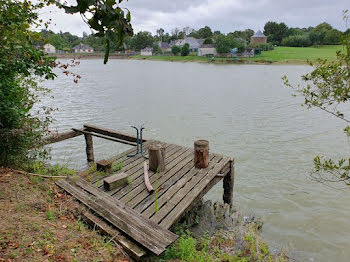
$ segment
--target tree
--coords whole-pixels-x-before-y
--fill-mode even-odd
[[[312,43],[310,40],[308,35],[306,34],[298,35],[291,35],[287,37],[282,40],[282,44],[283,46],[296,47],[306,47],[311,45]]]
[[[331,62],[319,59],[317,64],[309,63],[316,68],[310,73],[302,76],[304,85],[300,86],[292,86],[285,75],[283,78],[285,85],[293,89],[297,95],[304,97],[304,104],[307,108],[311,108],[315,107],[344,121],[347,125],[344,129],[345,134],[350,138],[350,119],[345,113],[338,110],[339,106],[343,104],[348,104],[350,100],[350,35],[344,39],[344,51],[337,53],[337,59]],[[349,186],[350,184],[350,158],[346,157],[337,161],[320,156],[314,157],[314,169],[311,175],[313,179],[324,183],[337,182],[342,182]]]
[[[208,26],[206,26],[198,30],[198,37],[203,39],[212,37],[213,34],[211,28]]]
[[[205,44],[213,44],[213,40],[210,38],[206,38],[204,42],[202,43]]]
[[[173,47],[172,45],[172,52],[175,56],[179,54],[181,52],[181,48],[178,46],[174,45]]]
[[[188,43],[184,44],[184,45],[181,49],[181,56],[188,56],[190,52],[190,47]]]
[[[161,54],[162,52],[161,48],[156,44],[153,44],[153,53],[156,54]]]
[[[217,37],[216,42],[216,49],[219,54],[226,54],[230,52],[232,48],[237,48],[241,46],[245,47],[244,46],[244,45],[238,43],[238,42],[233,34],[234,33],[230,33],[226,36],[222,35]],[[242,47],[241,48],[242,50]]]
[[[158,30],[156,31],[158,36],[160,39],[160,41],[163,41],[163,37],[164,33],[165,32],[163,28],[158,28],[160,29],[156,29]]]
[[[280,45],[283,38],[287,36],[288,27],[284,24],[286,23],[282,23],[272,22],[270,21],[266,23],[264,27],[264,33],[267,37],[268,35],[268,41],[274,43],[272,44],[276,44]]]
[[[139,51],[149,46],[152,46],[154,41],[153,37],[151,33],[146,31],[141,31],[134,35],[131,42],[131,48],[137,51]]]
[[[73,14],[79,13],[85,20],[89,27],[95,31],[95,36],[104,38],[105,42],[105,51],[104,64],[108,63],[111,42],[115,42],[118,47],[122,46],[123,42],[125,36],[133,36],[133,30],[131,24],[131,15],[129,9],[124,9],[119,6],[124,0],[98,0],[100,1],[83,0],[77,1],[77,4],[73,6],[67,6],[65,1],[63,5],[59,1],[53,0],[45,0],[48,2],[54,2],[59,7],[64,9],[66,13]]]
[[[324,44],[329,45],[336,45],[340,44],[341,38],[341,32],[335,29],[330,29],[332,30],[327,31],[324,38]]]

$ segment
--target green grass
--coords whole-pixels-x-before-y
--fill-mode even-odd
[[[334,46],[307,47],[303,48],[297,47],[277,47],[273,50],[269,51],[263,51],[261,55],[257,55],[253,58],[247,58],[247,60],[254,60],[252,61],[262,60],[274,62],[291,63],[306,63],[307,60],[314,61],[319,58],[323,59],[334,60],[336,57],[336,52],[342,50],[342,46],[338,45]]]
[[[133,56],[132,59],[153,60],[162,61],[185,62],[204,62],[202,63],[211,62],[220,64],[237,63],[244,63],[245,61],[258,63],[267,62],[275,63],[306,64],[308,60],[313,61],[317,60],[319,58],[324,59],[328,59],[330,62],[336,58],[336,52],[342,50],[342,45],[329,45],[331,46],[309,47],[302,48],[300,47],[277,47],[271,51],[263,51],[261,55],[256,55],[255,57],[251,58],[236,59],[232,58],[220,58],[216,57],[214,61],[210,61],[207,57],[191,56],[147,56],[140,56],[142,55]]]

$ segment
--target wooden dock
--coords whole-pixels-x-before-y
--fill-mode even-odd
[[[139,154],[133,157],[127,157],[137,151],[134,143],[130,149],[107,161],[117,163],[123,163],[123,167],[119,172],[123,172],[129,175],[129,183],[110,191],[105,191],[103,185],[103,179],[113,174],[103,174],[99,172],[87,174],[82,178],[61,180],[57,182],[59,186],[75,197],[101,219],[107,221],[131,240],[158,255],[178,237],[168,230],[182,217],[216,184],[222,179],[224,188],[223,201],[232,205],[232,200],[234,177],[234,164],[232,158],[214,153],[209,153],[209,167],[202,169],[194,168],[194,148],[161,142],[165,144],[166,160],[166,171],[155,173],[149,170],[149,179],[155,190],[151,194],[147,189],[144,182],[144,166],[145,158]],[[84,134],[87,142],[87,157],[89,162],[94,161],[91,135],[95,135],[124,141],[130,144],[136,142],[135,138],[115,131],[89,125],[85,125],[83,130],[75,130],[74,137],[78,132]],[[144,145],[145,149],[155,140],[145,140]],[[138,257],[144,252],[132,252],[134,257]],[[126,249],[130,249],[130,246],[126,245]]]

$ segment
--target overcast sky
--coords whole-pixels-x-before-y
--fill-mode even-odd
[[[342,10],[346,9],[350,9],[350,0],[129,0],[121,5],[130,9],[132,16],[132,24],[135,32],[141,31],[149,31],[155,34],[156,30],[161,27],[167,32],[169,32],[176,27],[181,29],[187,26],[197,29],[207,25],[213,30],[219,30],[224,33],[249,28],[255,31],[259,29],[263,30],[264,24],[268,21],[284,22],[290,27],[303,27],[314,26],[322,22],[328,22],[334,27],[344,31],[346,25],[342,19]],[[65,32],[68,31],[74,34],[81,36],[84,31],[90,33],[89,27],[84,23],[79,15],[67,15],[62,11],[53,7],[42,12],[41,16],[46,19],[52,18],[53,23],[49,28],[56,32],[61,31]],[[68,0],[73,4],[75,0]]]

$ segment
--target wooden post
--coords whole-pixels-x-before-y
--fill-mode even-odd
[[[233,197],[234,179],[234,161],[232,158],[230,166],[230,170],[228,174],[224,177],[223,182],[223,187],[224,191],[223,196],[223,201],[231,206],[233,205]]]
[[[209,163],[209,142],[206,140],[198,140],[194,142],[194,164],[196,168],[204,168],[208,167]]]
[[[87,159],[88,163],[94,162],[94,158],[93,145],[93,140],[91,135],[89,134],[84,134],[86,143],[86,149]]]
[[[163,144],[159,143],[154,143],[148,146],[149,154],[149,170],[156,172],[159,166],[159,171],[161,172],[165,171],[165,147]]]

